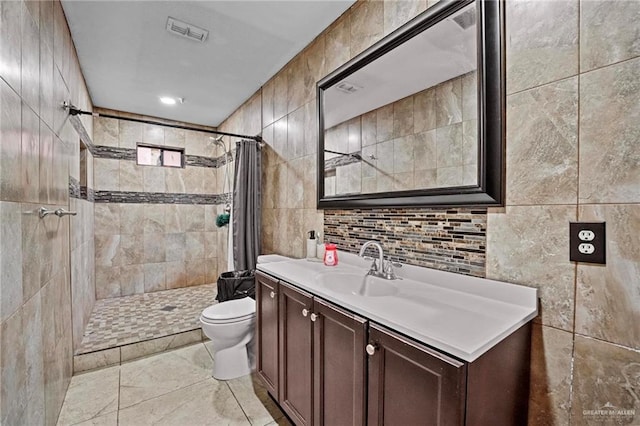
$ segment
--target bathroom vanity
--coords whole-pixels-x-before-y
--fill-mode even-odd
[[[391,280],[368,276],[369,262],[354,255],[340,252],[340,265],[332,267],[302,259],[258,265],[256,276],[257,326],[257,372],[271,395],[297,425],[379,425],[386,424],[419,425],[526,425],[529,381],[530,337],[530,322],[537,314],[536,289],[489,280],[406,265],[396,271],[399,279]]]

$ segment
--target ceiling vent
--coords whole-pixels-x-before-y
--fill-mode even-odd
[[[356,85],[346,81],[343,81],[336,85],[336,89],[342,92],[347,94],[351,94],[363,88]]]
[[[196,41],[200,42],[204,42],[208,37],[209,31],[190,24],[184,22],[168,16],[168,18],[166,26],[166,30],[171,33]]]

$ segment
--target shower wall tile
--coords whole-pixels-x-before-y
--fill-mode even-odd
[[[38,23],[39,19],[39,13],[32,15],[27,8],[23,7],[22,16],[22,43],[21,86],[22,84],[21,95],[24,103],[30,107],[36,114],[39,114],[40,100],[39,95],[40,65],[40,43]]]
[[[579,49],[578,42],[579,0],[570,0],[542,2],[527,0],[515,0],[506,4],[507,52],[507,93],[513,93],[578,74],[578,65]]]
[[[0,78],[0,196],[2,200],[13,201],[22,201],[21,166],[21,101],[19,95]],[[3,13],[12,7],[2,4]]]
[[[187,273],[184,261],[170,261],[165,264],[166,281],[166,285],[167,289],[172,289],[177,288],[186,287],[187,279]]]
[[[639,56],[640,56],[640,45],[638,41],[638,34],[635,27],[637,20],[640,15],[640,3],[633,1],[619,1],[615,2],[600,0],[589,1],[581,0],[580,5],[580,66],[581,72],[585,72]]]
[[[119,160],[96,158],[94,160],[94,178],[95,190],[114,191],[120,190],[119,181]]]
[[[118,120],[118,146],[121,148],[128,148],[132,149],[136,148],[137,144],[142,142],[143,136],[143,124],[141,123],[131,122],[122,120]],[[101,141],[98,137],[98,135],[94,135],[94,140],[98,145],[102,145]]]
[[[165,272],[165,263],[145,263],[144,266],[144,286],[145,292],[149,292],[158,291],[166,289]]]
[[[22,244],[15,244],[16,241],[21,241],[22,229],[22,220],[21,205],[18,203],[0,201],[0,317],[0,322],[4,321],[23,305],[23,289],[22,266],[23,263]]]
[[[115,147],[120,146],[119,131],[119,120],[110,118],[98,117],[94,119],[94,141],[96,145]]]
[[[579,119],[580,151],[579,156],[580,168],[579,185],[580,203],[617,203],[640,202],[640,151],[637,147],[640,130],[640,104],[636,101],[640,96],[640,57],[586,73],[580,76],[580,115]]]
[[[28,202],[38,202],[40,193],[39,188],[39,142],[40,122],[39,118],[26,103],[22,103],[22,117],[21,170],[22,185],[23,193],[22,200]]]
[[[2,26],[0,30],[0,41],[1,45],[0,54],[0,59],[3,65],[2,77],[7,84],[20,96],[21,90],[21,69],[22,37],[21,26],[24,3],[15,1],[17,2],[2,2],[1,6],[2,20]]]
[[[142,192],[144,189],[144,166],[139,166],[133,162],[127,161],[119,161],[119,190],[124,191]]]

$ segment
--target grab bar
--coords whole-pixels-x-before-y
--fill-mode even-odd
[[[47,215],[54,214],[59,217],[67,216],[71,215],[73,216],[77,215],[77,212],[73,211],[68,211],[62,208],[59,208],[55,210],[50,210],[43,206],[38,209],[38,213],[40,218],[43,218],[47,216]]]

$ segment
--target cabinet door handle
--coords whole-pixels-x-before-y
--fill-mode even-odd
[[[309,312],[305,307],[302,311],[302,315],[305,317],[307,317],[309,313]]]
[[[311,321],[315,322],[318,316],[314,313],[312,313],[310,317]]]
[[[373,344],[369,344],[366,346],[366,350],[367,354],[371,356],[374,355],[377,349],[376,345]]]
[[[271,299],[275,298],[275,294],[276,296],[275,292],[271,291],[269,295]]]

